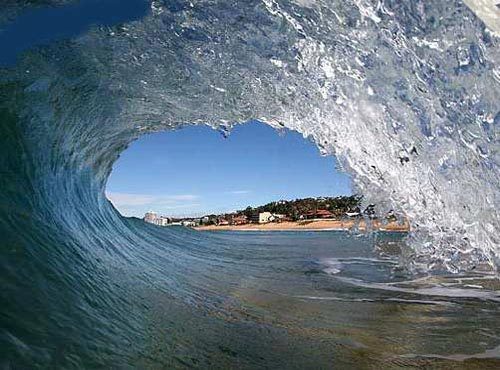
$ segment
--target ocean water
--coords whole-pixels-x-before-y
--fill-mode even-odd
[[[226,1],[134,0],[138,14],[99,6],[100,0],[50,0],[44,1],[8,1],[0,3],[0,244],[0,364],[4,369],[59,368],[333,368],[390,368],[423,366],[439,368],[498,368],[500,231],[499,205],[500,41],[495,8],[487,1],[272,0]],[[313,140],[325,155],[335,155],[343,169],[351,174],[357,190],[382,213],[392,209],[410,220],[410,234],[357,236],[353,233],[202,233],[180,228],[160,228],[122,217],[105,197],[106,181],[119,154],[141,134],[180,128],[188,124],[207,124],[227,136],[233,126],[257,119],[279,130],[285,126]],[[24,24],[41,26],[23,34],[18,43],[11,41]],[[93,14],[86,22],[69,22],[78,15]]]
[[[10,252],[10,260],[2,260],[2,267],[17,266],[14,271],[2,270],[2,365],[7,368],[298,368],[392,368],[424,366],[431,368],[499,368],[500,297],[498,280],[484,275],[417,277],[408,275],[397,266],[403,235],[397,234],[358,236],[343,232],[198,232],[178,227],[162,228],[142,224],[140,220],[125,220],[126,228],[138,232],[140,238],[132,243],[126,235],[114,241],[115,249],[100,245],[97,237],[90,251],[77,249],[67,240],[64,245],[51,230],[46,241],[38,240],[37,250]],[[31,263],[14,263],[23,258]]]

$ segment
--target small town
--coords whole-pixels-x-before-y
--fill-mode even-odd
[[[238,226],[256,224],[261,225],[273,223],[288,223],[319,220],[326,221],[337,221],[345,219],[354,219],[366,216],[371,217],[375,214],[373,204],[362,211],[360,208],[361,197],[354,195],[353,196],[325,197],[310,198],[291,200],[283,200],[272,202],[262,206],[254,207],[250,207],[234,212],[216,215],[216,214],[205,215],[201,217],[179,218],[164,216],[152,211],[146,213],[143,219],[147,222],[160,226],[168,226],[179,225],[196,228],[206,226],[217,227]]]

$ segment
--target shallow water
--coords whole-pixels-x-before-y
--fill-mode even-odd
[[[236,269],[238,277],[229,274],[230,284],[223,284],[217,288],[231,298],[230,302],[223,305],[223,315],[239,323],[244,319],[250,332],[235,331],[229,335],[231,342],[242,343],[229,346],[234,357],[232,364],[303,368],[354,367],[393,367],[418,365],[468,367],[494,367],[500,365],[499,343],[500,307],[499,281],[488,276],[436,277],[409,280],[397,267],[397,257],[388,253],[396,248],[402,237],[396,234],[379,236],[375,238],[357,237],[341,232],[269,232],[247,233],[227,232],[216,236],[232,244],[231,254],[242,255],[244,262],[228,269]],[[220,282],[224,282],[229,271],[221,270]],[[264,331],[260,334],[253,333],[256,328]]]
[[[208,368],[395,368],[426,365],[430,368],[497,368],[500,364],[500,281],[489,275],[409,277],[398,266],[398,251],[403,234],[382,234],[370,236],[355,236],[345,232],[199,232],[176,227],[162,228],[152,226],[148,228],[149,241],[119,258],[115,256],[98,266],[107,257],[100,252],[91,266],[65,265],[65,277],[49,271],[42,277],[25,275],[26,266],[18,266],[17,276],[24,276],[24,290],[8,301],[10,275],[3,274],[4,283],[3,302],[11,302],[3,308],[2,366],[16,368],[53,366],[67,368],[184,368],[189,367]],[[141,226],[141,221],[130,220],[130,227]],[[45,262],[51,271],[50,261],[49,257]]]

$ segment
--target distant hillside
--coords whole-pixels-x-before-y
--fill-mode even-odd
[[[238,211],[237,213],[250,217],[257,212],[270,212],[274,214],[282,214],[286,215],[292,219],[296,220],[302,215],[320,210],[327,210],[337,216],[341,216],[350,211],[359,211],[359,208],[362,197],[357,195],[350,196],[330,197],[309,198],[290,200],[282,200],[269,203],[261,206],[251,207],[250,206],[243,210]]]

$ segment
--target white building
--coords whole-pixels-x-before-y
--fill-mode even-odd
[[[143,219],[144,219],[145,222],[151,223],[155,224],[158,217],[157,213],[153,212],[154,211],[150,211],[146,213]]]
[[[287,217],[286,216],[285,214],[272,214],[271,218],[270,216],[270,221],[278,221],[283,220]]]
[[[260,224],[267,223],[273,221],[273,216],[271,212],[261,212],[260,214],[259,212],[258,223]]]
[[[168,226],[170,223],[170,219],[167,217],[162,216],[158,216],[158,214],[152,211],[148,211],[145,215],[143,219],[146,222],[160,226]]]
[[[166,217],[161,216],[158,220],[158,223],[156,223],[160,226],[168,226],[170,222],[170,219]]]
[[[253,222],[257,222],[260,224],[279,221],[285,219],[287,215],[279,214],[274,214],[270,212],[259,212],[261,213],[256,213],[251,216],[250,219]]]

